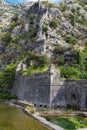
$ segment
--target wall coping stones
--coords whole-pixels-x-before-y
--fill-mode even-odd
[[[48,121],[44,118],[39,116],[38,115],[29,113],[30,112],[26,109],[24,109],[24,112],[38,121],[45,125],[49,127],[53,130],[65,130],[63,128]]]

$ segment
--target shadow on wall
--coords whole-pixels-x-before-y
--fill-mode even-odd
[[[85,103],[85,108],[87,108],[87,92],[86,90],[86,94]]]
[[[73,80],[67,80],[63,81],[62,79],[63,84],[58,86],[57,84],[57,86],[53,86],[52,94],[51,105],[53,108],[58,108],[59,106],[59,108],[63,107],[70,108],[75,108],[79,109],[80,108],[85,108],[83,109],[87,108],[87,88],[83,82],[82,80],[77,81]],[[56,88],[60,88],[59,89],[56,91]],[[54,94],[55,96],[53,96]],[[56,95],[55,94],[56,92]]]

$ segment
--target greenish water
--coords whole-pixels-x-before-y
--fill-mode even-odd
[[[37,121],[23,113],[21,108],[19,108],[11,106],[4,105],[0,105],[0,130],[52,130],[47,127],[43,125]]]
[[[45,116],[46,119],[51,122],[62,127],[66,130],[75,130],[79,128],[87,128],[87,117],[73,116]]]

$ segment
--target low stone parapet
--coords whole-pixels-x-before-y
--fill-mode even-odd
[[[36,120],[43,124],[47,126],[53,130],[65,130],[63,128],[48,121],[44,118],[39,116],[40,115],[35,114],[31,114],[27,109],[24,109],[24,112],[35,119]]]

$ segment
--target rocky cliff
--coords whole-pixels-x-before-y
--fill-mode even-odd
[[[86,60],[87,32],[87,4],[86,0],[68,0],[56,5],[58,4],[54,4],[47,2],[35,3],[31,2],[26,4],[16,5],[12,5],[8,3],[4,2],[5,3],[0,4],[0,68],[1,72],[3,70],[5,65],[12,63],[15,63],[23,61],[27,64],[27,68],[31,65],[37,65],[39,64],[37,59],[40,58],[39,62],[44,56],[46,60],[46,61],[50,63],[50,62],[55,64],[57,66],[70,66],[78,68],[79,65],[80,69],[82,66],[80,64],[81,59],[80,58],[80,54],[81,52],[84,58],[85,56],[84,62],[84,66],[86,66]],[[84,54],[83,53],[84,51],[86,53]],[[87,69],[85,68],[84,72]]]

